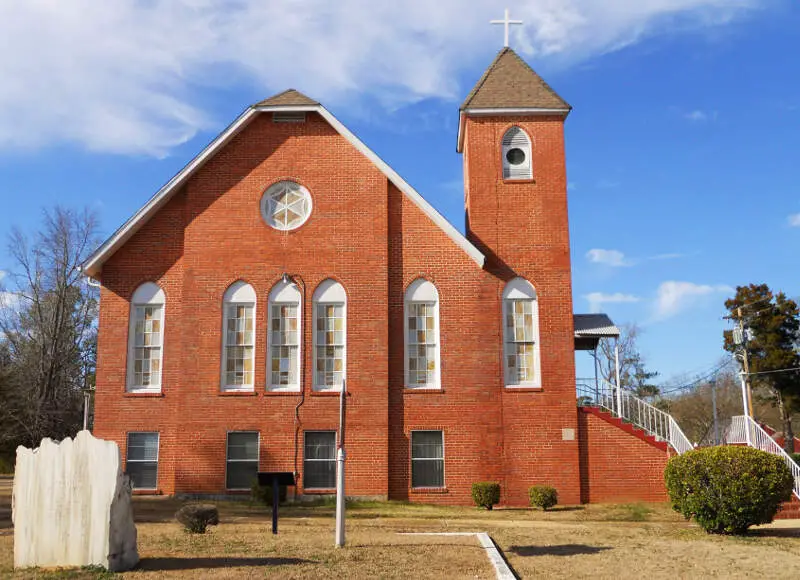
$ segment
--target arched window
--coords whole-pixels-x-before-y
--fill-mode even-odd
[[[424,279],[417,279],[406,290],[404,311],[405,325],[405,367],[406,387],[411,388],[440,388],[440,371],[439,298],[437,289],[432,283]]]
[[[313,294],[314,316],[314,390],[341,390],[342,383],[346,373],[346,306],[347,298],[343,286],[334,280],[329,279],[322,282]]]
[[[164,317],[165,295],[159,286],[151,282],[147,282],[138,287],[131,299],[128,353],[127,391],[134,392],[160,392],[161,388],[164,334]]]
[[[225,291],[223,298],[223,346],[221,384],[222,390],[241,391],[254,390],[254,362],[256,294],[253,288],[244,282],[238,280]]]
[[[285,280],[275,285],[269,295],[269,363],[267,377],[269,388],[273,390],[292,391],[300,391],[301,295],[296,285],[289,280]]]
[[[519,127],[514,126],[503,135],[502,146],[503,178],[507,180],[515,180],[532,179],[531,141],[527,134]]]
[[[539,359],[538,302],[535,289],[526,279],[516,278],[507,283],[503,293],[505,380],[506,386],[515,387],[533,387],[537,388],[541,386],[541,377]]]

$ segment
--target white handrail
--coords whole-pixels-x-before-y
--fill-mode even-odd
[[[578,405],[590,404],[600,406],[615,415],[641,428],[651,435],[670,444],[679,455],[691,450],[693,446],[672,416],[625,391],[618,392],[614,385],[601,380],[596,382],[592,379],[578,379],[577,383]]]
[[[800,467],[786,451],[774,441],[770,435],[750,416],[735,416],[726,430],[724,440],[728,444],[745,444],[751,447],[764,451],[782,458],[792,473],[794,479],[793,492],[800,500]]]

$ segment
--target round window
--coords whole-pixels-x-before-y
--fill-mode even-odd
[[[270,186],[263,195],[261,203],[262,215],[268,225],[279,230],[292,230],[298,228],[309,218],[312,208],[312,200],[310,194],[306,188],[295,182],[289,181],[281,181]]]
[[[525,154],[523,150],[519,148],[513,148],[508,151],[506,155],[507,161],[512,165],[521,165],[525,160]]]

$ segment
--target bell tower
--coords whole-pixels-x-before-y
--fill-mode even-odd
[[[461,107],[457,151],[463,154],[465,187],[466,228],[468,238],[487,255],[487,268],[498,271],[536,271],[536,279],[545,274],[542,268],[553,269],[569,280],[569,238],[567,214],[567,188],[564,143],[564,123],[572,108],[510,48],[504,47],[469,94]]]

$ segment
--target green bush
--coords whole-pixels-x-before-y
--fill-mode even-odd
[[[800,452],[796,453],[791,454],[791,455],[793,459],[796,464],[800,465]]]
[[[259,485],[257,480],[254,480],[251,486],[251,501],[264,505],[271,508],[273,503],[272,485],[263,486]],[[279,503],[282,504],[286,502],[287,496],[287,486],[279,486]]]
[[[488,510],[492,510],[494,505],[499,503],[500,499],[500,484],[495,482],[480,482],[472,484],[472,497],[476,506],[485,508]]]
[[[674,510],[682,514],[687,520],[693,518],[706,532],[721,534],[744,534],[750,526],[768,523],[772,521],[781,503],[790,499],[793,485],[792,475],[782,458],[748,447],[723,446],[697,449],[669,459],[665,472],[665,482]]]
[[[212,525],[218,525],[219,521],[218,512],[216,506],[208,504],[188,504],[180,508],[176,514],[176,518],[184,527],[187,532],[202,534],[206,532],[207,526]]]
[[[554,487],[548,486],[540,485],[538,486],[533,486],[529,488],[529,498],[531,506],[540,508],[545,511],[558,504],[558,496],[557,491]]]
[[[0,455],[0,475],[13,474],[14,472],[14,462],[11,458],[7,458]]]

